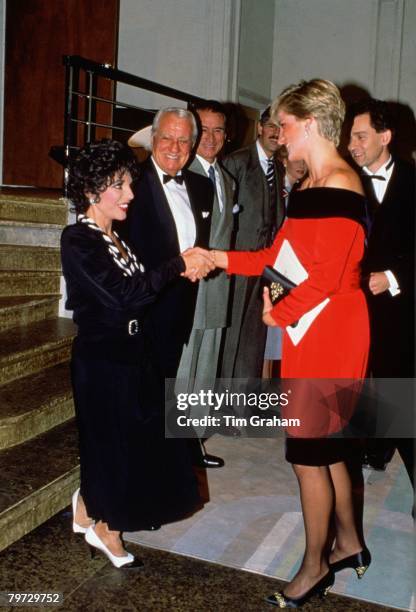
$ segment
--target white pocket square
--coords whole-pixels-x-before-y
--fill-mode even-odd
[[[240,205],[238,204],[234,204],[232,211],[233,214],[237,214],[240,210]]]
[[[202,216],[204,219],[208,217],[210,215],[210,211],[202,211]]]

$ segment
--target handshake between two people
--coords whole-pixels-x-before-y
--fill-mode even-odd
[[[181,254],[186,266],[186,270],[180,275],[194,282],[195,282],[207,276],[212,271],[217,268],[224,269],[228,269],[228,255],[227,251],[211,250],[206,250],[198,247],[188,249]],[[271,313],[273,309],[273,305],[270,298],[269,289],[264,286],[263,293],[263,307],[262,318],[265,325],[276,328],[277,324]]]
[[[194,247],[188,249],[181,253],[181,255],[185,263],[186,269],[181,275],[193,282],[195,282],[207,276],[212,271],[217,268],[227,269],[228,261],[227,253],[223,251],[208,250],[198,247]]]

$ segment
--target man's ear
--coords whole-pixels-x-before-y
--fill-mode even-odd
[[[260,136],[261,136],[263,131],[263,127],[260,121],[258,121],[257,126],[257,135]]]
[[[381,134],[381,142],[384,146],[388,146],[390,143],[392,139],[392,133],[390,129],[385,129]]]

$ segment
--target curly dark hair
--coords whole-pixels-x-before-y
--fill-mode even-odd
[[[138,177],[138,166],[134,154],[128,146],[117,141],[109,139],[103,139],[99,141],[88,143],[80,150],[70,165],[68,183],[68,195],[76,213],[85,213],[89,207],[90,203],[86,193],[92,194],[98,203],[101,195],[114,180],[116,174],[130,173],[133,181]]]
[[[387,102],[373,98],[364,98],[352,104],[348,110],[348,118],[352,121],[356,116],[368,113],[370,117],[370,123],[377,133],[383,132],[388,129],[394,133],[395,129],[394,121],[394,117],[389,104]]]

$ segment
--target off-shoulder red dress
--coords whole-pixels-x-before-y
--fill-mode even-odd
[[[277,324],[283,328],[299,320],[301,316],[329,297],[329,302],[312,323],[299,343],[295,346],[285,330],[283,341],[283,349],[281,373],[284,379],[360,379],[365,377],[369,345],[369,323],[365,297],[360,288],[360,262],[364,254],[365,231],[365,200],[363,196],[345,189],[317,187],[293,192],[290,199],[287,218],[271,247],[257,252],[230,252],[227,273],[254,275],[261,274],[265,265],[273,265],[283,242],[287,238],[309,277],[291,291],[289,295],[276,304],[271,313]],[[332,433],[343,427],[343,416],[337,411],[326,424],[326,433]],[[300,411],[297,405],[296,411],[307,420],[316,416],[305,403]],[[297,433],[289,430],[289,434],[311,437],[307,428]],[[301,462],[289,457],[289,451],[286,457],[292,462]],[[322,463],[336,462],[328,459]]]

